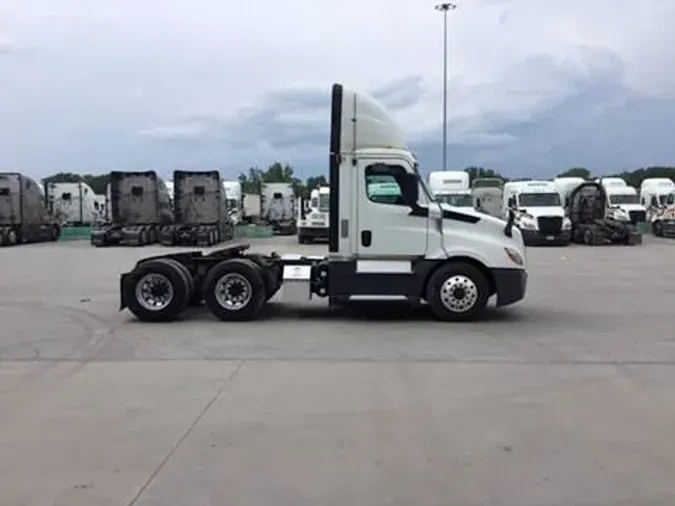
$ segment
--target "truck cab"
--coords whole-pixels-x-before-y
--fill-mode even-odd
[[[310,198],[307,206],[299,206],[299,213],[297,226],[298,234],[298,243],[303,244],[319,239],[328,241],[330,198],[330,186],[321,186],[310,191]]]
[[[438,202],[446,204],[463,210],[474,209],[473,197],[470,189],[469,180],[469,174],[464,171],[439,171],[430,173],[428,179],[429,189]]]
[[[526,181],[511,182],[504,184],[503,205],[503,216],[511,212],[515,212],[515,224],[523,234],[525,244],[530,245],[544,244],[559,245],[568,245],[571,237],[571,222],[565,215],[558,188],[554,182],[530,180]]]
[[[606,203],[606,217],[620,221],[630,222],[636,224],[646,221],[646,208],[640,204],[637,190],[626,183],[622,178],[614,177],[604,177],[596,180],[604,187],[607,196]]]
[[[648,178],[642,181],[640,192],[640,203],[647,208],[647,220],[650,224],[654,235],[658,237],[675,237],[675,182],[668,178]]]
[[[506,221],[471,210],[462,210],[436,201],[420,174],[418,164],[400,128],[380,105],[368,96],[348,90],[336,83],[332,88],[329,169],[329,246],[327,256],[245,254],[247,244],[239,244],[205,254],[201,252],[184,252],[141,260],[131,272],[123,274],[121,280],[121,308],[129,307],[139,318],[156,321],[175,318],[194,297],[202,297],[211,313],[223,321],[255,319],[268,300],[285,284],[305,285],[307,296],[327,298],[331,306],[361,299],[403,299],[413,303],[426,302],[436,318],[445,321],[475,320],[483,315],[489,299],[494,296],[498,307],[512,304],[524,298],[527,278],[525,249],[521,232],[513,224],[515,217],[512,213]],[[167,290],[143,288],[147,278],[160,273],[165,279]],[[178,300],[171,299],[167,294],[181,294]]]
[[[481,212],[492,216],[499,217],[502,215],[502,206],[504,181],[499,178],[475,178],[471,183],[471,190],[473,201],[473,205],[475,209]]]

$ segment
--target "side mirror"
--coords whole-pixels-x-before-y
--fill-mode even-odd
[[[480,209],[481,205],[481,199],[479,198],[477,198],[475,202],[475,207],[478,209]]]
[[[299,210],[300,208],[300,216],[303,221],[306,217],[306,209],[305,202],[304,198],[300,197]]]
[[[516,201],[515,197],[510,197],[508,200],[508,206],[512,208],[515,208],[516,206]]]
[[[419,183],[416,175],[411,173],[407,173],[401,182],[401,187],[402,195],[406,203],[411,207],[416,207],[418,202],[419,192]]]
[[[651,206],[658,206],[658,201],[656,196],[652,196],[651,199]]]

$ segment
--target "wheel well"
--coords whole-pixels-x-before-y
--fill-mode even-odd
[[[439,262],[427,275],[423,285],[422,290],[425,291],[431,277],[435,271],[443,266],[453,263],[465,263],[476,267],[485,277],[489,285],[490,291],[490,295],[494,295],[496,292],[496,285],[492,273],[489,268],[475,258],[463,256],[458,256],[449,258],[442,262]],[[424,298],[424,291],[422,295]]]

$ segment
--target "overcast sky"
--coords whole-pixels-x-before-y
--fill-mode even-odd
[[[266,165],[275,159],[291,162],[303,176],[327,172],[328,92],[333,81],[374,94],[394,111],[427,171],[441,167],[442,15],[433,9],[433,3],[416,0],[382,0],[326,2],[307,0],[171,0],[0,0],[0,170],[19,170],[38,178],[57,171],[103,172],[109,170],[155,169],[166,175],[174,169],[220,168],[230,176],[254,164]],[[449,165],[482,164],[513,175],[545,175],[576,164],[604,171],[675,162],[675,34],[672,30],[675,8],[674,0],[466,0],[450,14]]]

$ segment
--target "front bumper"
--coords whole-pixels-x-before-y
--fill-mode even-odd
[[[492,276],[494,281],[497,300],[496,305],[499,307],[515,303],[523,299],[525,295],[527,283],[527,273],[524,269],[504,268],[496,268],[491,270]]]
[[[565,245],[569,244],[571,237],[571,230],[564,230],[556,235],[543,235],[540,231],[520,228],[523,238],[524,244],[528,246],[537,245]]]
[[[663,220],[662,223],[662,232],[664,237],[671,238],[675,238],[675,220],[669,220],[671,219],[667,220]]]

